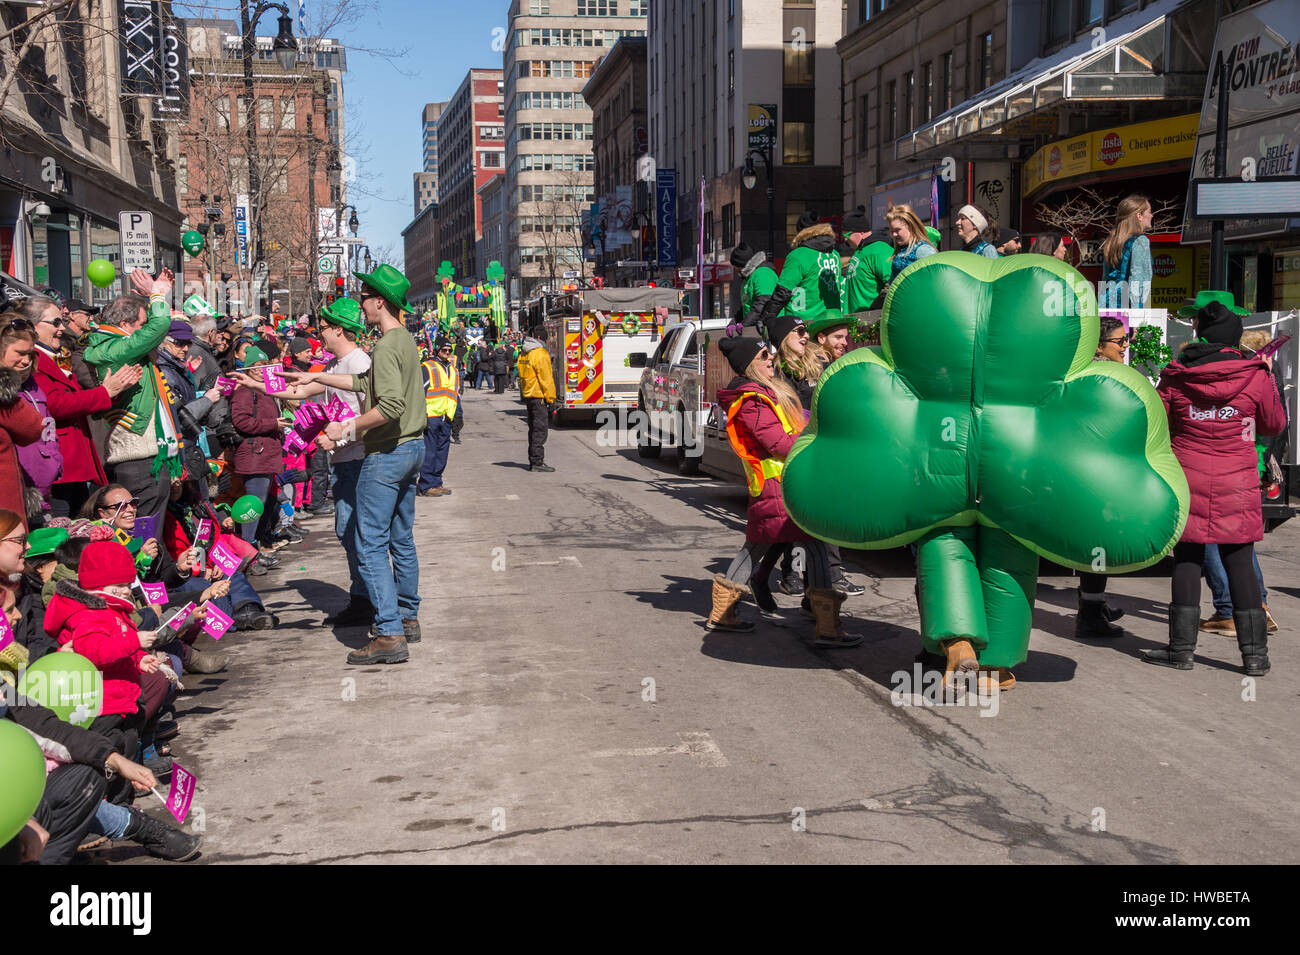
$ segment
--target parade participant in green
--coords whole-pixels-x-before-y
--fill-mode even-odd
[[[778,280],[780,285],[791,290],[792,295],[786,311],[808,322],[821,316],[827,308],[841,308],[845,297],[844,279],[834,230],[830,224],[821,222],[817,213],[810,209],[799,218],[792,250],[786,258]]]
[[[891,261],[895,251],[890,243],[878,240],[868,241],[872,235],[865,206],[860,205],[842,217],[841,235],[854,250],[845,269],[845,312],[852,313],[867,311],[883,303],[883,296],[891,274]]]
[[[767,260],[767,254],[753,249],[747,244],[742,242],[733,249],[729,260],[743,282],[741,297],[741,321],[757,307],[760,312],[765,300],[770,297],[777,284],[778,277],[774,268]]]

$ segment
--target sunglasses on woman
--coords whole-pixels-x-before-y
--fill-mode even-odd
[[[134,509],[138,509],[140,502],[139,497],[133,497],[117,503],[105,503],[100,505],[100,510],[115,510],[119,511],[125,507],[130,507]]]

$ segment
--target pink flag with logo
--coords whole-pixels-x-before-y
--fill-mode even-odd
[[[210,602],[205,605],[207,611],[203,627],[203,631],[208,634],[215,640],[220,640],[229,630],[233,625],[233,618],[226,614],[217,606]]]
[[[194,774],[184,769],[178,764],[173,761],[171,782],[166,804],[168,809],[179,823],[183,823],[187,815],[194,796],[196,778]]]
[[[347,420],[356,416],[354,411],[336,394],[332,397],[325,407],[326,413],[330,421],[341,422]]]
[[[231,395],[237,386],[237,382],[232,378],[219,375],[215,381],[215,387],[221,396],[227,396]]]
[[[301,404],[295,413],[295,432],[305,445],[309,445],[331,420],[328,415],[324,406],[316,402],[307,401]]]
[[[0,612],[0,650],[2,650],[10,644],[14,642],[13,632],[6,615]]]
[[[283,393],[286,389],[285,381],[280,373],[280,369],[273,365],[262,366],[262,372],[267,394],[276,394]]]
[[[166,604],[168,600],[168,593],[165,584],[160,582],[156,583],[141,582],[141,588],[145,594],[148,601],[151,604],[160,606]]]

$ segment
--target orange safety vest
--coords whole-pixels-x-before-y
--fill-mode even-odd
[[[429,381],[426,393],[426,418],[445,417],[449,418],[454,416],[458,402],[459,373],[454,364],[449,371],[436,361],[423,362]]]
[[[792,435],[802,430],[802,423],[797,425],[790,422],[779,404],[766,395],[758,392],[746,391],[728,407],[726,432],[733,449],[745,466],[745,475],[750,496],[756,498],[761,495],[765,481],[769,479],[780,479],[784,465],[784,459],[772,458],[759,458],[752,454],[740,439],[735,424],[737,410],[746,398],[756,398],[768,404],[776,415],[785,432]]]

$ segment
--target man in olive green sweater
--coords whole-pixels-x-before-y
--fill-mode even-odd
[[[360,375],[285,372],[285,378],[302,383],[317,381],[329,387],[361,392],[367,411],[345,422],[330,422],[324,434],[337,445],[361,438],[367,452],[359,474],[356,513],[360,571],[376,613],[369,645],[348,655],[348,665],[405,662],[409,657],[408,644],[421,640],[418,612],[420,603],[418,558],[412,534],[417,483],[424,455],[425,404],[418,347],[402,321],[402,312],[412,309],[405,296],[410,282],[393,266],[383,264],[370,273],[353,273],[364,283],[358,299],[367,324],[378,328],[381,337],[372,351],[370,372]]]

